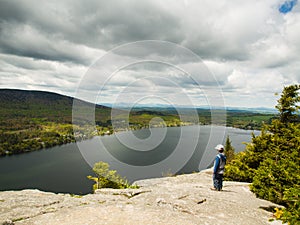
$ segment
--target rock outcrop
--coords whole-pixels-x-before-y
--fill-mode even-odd
[[[249,225],[270,224],[269,220],[273,214],[266,209],[278,206],[270,202],[256,198],[249,190],[249,184],[238,182],[224,182],[224,190],[220,192],[210,190],[211,184],[211,171],[207,170],[199,173],[190,174],[173,177],[158,178],[138,181],[139,189],[127,189],[123,190],[107,189],[97,190],[95,194],[89,194],[84,196],[80,196],[65,194],[57,194],[35,190],[11,191],[0,192],[0,224],[13,225],[41,225],[56,224],[62,225],[113,224],[184,224],[231,225],[235,224],[242,225]],[[276,221],[271,224],[282,224]]]

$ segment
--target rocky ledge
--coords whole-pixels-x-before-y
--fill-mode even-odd
[[[220,224],[225,225],[282,224],[278,221],[270,223],[269,220],[273,214],[267,210],[279,206],[270,202],[256,198],[252,192],[250,192],[248,183],[234,182],[224,182],[224,190],[220,192],[210,190],[211,184],[211,171],[207,170],[197,173],[177,176],[144,180],[136,182],[140,187],[139,189],[127,189],[123,190],[107,189],[97,190],[95,194],[89,194],[84,196],[80,196],[65,194],[57,194],[35,190],[10,191],[0,192],[0,224],[5,225],[19,225],[23,224],[30,225],[51,225],[55,224],[64,225],[89,224],[93,225],[98,224],[197,224],[217,225]]]

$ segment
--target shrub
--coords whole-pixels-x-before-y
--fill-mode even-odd
[[[109,164],[101,161],[94,164],[93,171],[96,176],[95,177],[89,176],[87,176],[87,178],[92,180],[96,183],[93,186],[93,190],[95,191],[96,189],[105,188],[123,189],[126,188],[137,188],[135,187],[130,185],[128,181],[120,176],[117,172],[116,170],[110,170],[109,168]]]
[[[225,180],[231,180],[245,182],[252,182],[252,179],[254,175],[254,169],[249,167],[245,162],[247,159],[247,152],[239,152],[241,153],[236,154],[234,159],[225,166],[225,170],[224,177]]]
[[[279,111],[279,118],[272,121],[272,124],[264,126],[260,135],[252,138],[252,143],[247,145],[245,151],[236,155],[234,159],[226,167],[225,175],[226,179],[242,181],[252,182],[251,189],[256,196],[285,206],[285,209],[278,209],[276,213],[277,217],[290,224],[299,224],[300,206],[299,200],[300,190],[300,137],[299,108],[300,99],[299,95],[300,85],[293,85],[285,87],[276,107]]]
[[[300,218],[300,202],[299,198],[300,194],[300,186],[298,185],[294,186],[296,187],[290,188],[285,190],[283,200],[286,201],[287,208],[285,209],[283,209],[283,213],[280,217],[281,220],[283,220],[283,222],[288,222],[293,225],[299,224]]]
[[[226,156],[226,163],[230,163],[234,158],[235,154],[234,155],[235,151],[235,150],[231,143],[229,136],[228,135],[226,141],[225,145],[225,149],[224,152]]]

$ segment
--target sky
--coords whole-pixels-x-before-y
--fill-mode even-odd
[[[274,108],[278,97],[274,93],[280,93],[285,85],[300,83],[300,7],[297,0],[233,0],[229,1],[223,0],[216,1],[204,0],[123,0],[105,0],[58,0],[49,1],[39,0],[0,0],[0,88],[12,88],[28,90],[40,90],[54,92],[75,97],[81,97],[97,103],[112,103],[193,105],[194,106],[223,104],[227,107],[263,107]]]

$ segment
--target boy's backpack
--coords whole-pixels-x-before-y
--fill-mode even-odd
[[[219,153],[217,156],[218,157],[220,161],[219,162],[218,170],[217,172],[218,174],[222,174],[224,173],[224,169],[226,164],[226,159],[225,155],[223,158]]]

